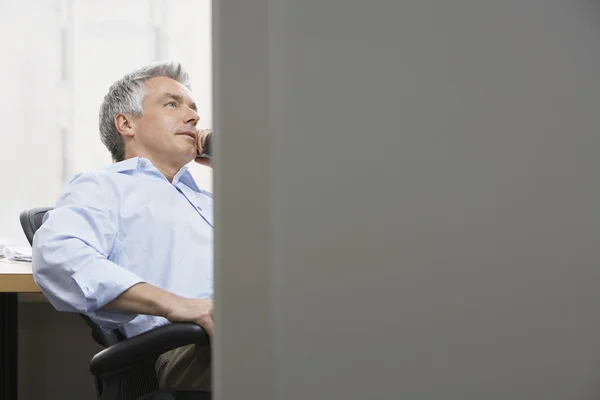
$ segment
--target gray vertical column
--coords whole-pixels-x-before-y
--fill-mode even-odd
[[[526,0],[409,0],[405,1],[293,0],[245,2],[216,1],[216,128],[223,135],[216,147],[217,168],[215,174],[217,249],[217,399],[445,399],[468,400],[493,399],[595,399],[600,391],[600,313],[600,265],[597,247],[600,239],[600,136],[597,132],[600,121],[600,10],[594,1]]]
[[[215,305],[218,322],[215,344],[215,370],[214,379],[216,399],[249,399],[272,400],[273,325],[271,309],[272,301],[270,275],[271,267],[270,252],[271,230],[268,225],[271,208],[270,146],[268,88],[268,1],[260,1],[217,1],[213,2],[214,80],[214,136],[215,166],[213,183],[215,195],[215,229],[216,291]]]

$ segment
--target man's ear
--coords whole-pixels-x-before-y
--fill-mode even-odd
[[[135,122],[132,116],[127,114],[117,114],[115,117],[115,126],[119,133],[123,136],[132,138],[135,134]]]

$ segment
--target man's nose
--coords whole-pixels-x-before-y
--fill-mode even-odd
[[[200,118],[198,113],[194,110],[190,108],[188,108],[188,110],[186,114],[185,119],[186,124],[190,124],[191,123],[195,126],[198,122]]]

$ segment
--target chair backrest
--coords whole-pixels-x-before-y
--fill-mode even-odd
[[[42,225],[45,214],[53,208],[47,207],[42,208],[35,208],[23,211],[20,215],[20,222],[25,235],[31,246],[33,243],[33,239],[34,235],[38,228]]]

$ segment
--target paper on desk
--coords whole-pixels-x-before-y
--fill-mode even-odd
[[[32,251],[30,247],[22,246],[15,246],[3,245],[2,251],[1,255],[7,259],[14,261],[18,261],[31,262],[32,258]]]
[[[3,251],[6,246],[8,242],[6,239],[2,238],[0,238],[0,258],[3,258],[4,256]]]

